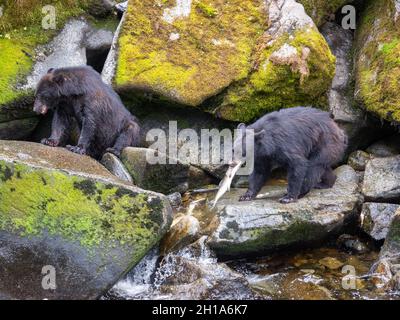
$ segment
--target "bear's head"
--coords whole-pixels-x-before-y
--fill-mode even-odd
[[[50,110],[54,109],[59,103],[61,99],[67,102],[82,94],[83,90],[79,80],[74,77],[72,73],[65,69],[49,69],[47,73],[42,77],[37,86],[33,111],[39,114],[45,115]]]

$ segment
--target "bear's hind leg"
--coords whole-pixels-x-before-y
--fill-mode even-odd
[[[329,189],[333,187],[335,183],[337,178],[332,169],[332,168],[328,167],[330,168],[326,168],[321,178],[321,181],[314,187],[317,189]]]
[[[136,146],[138,145],[139,137],[139,131],[140,129],[138,124],[133,121],[130,121],[123,131],[121,132],[112,148],[107,148],[106,152],[112,153],[113,154],[119,157],[123,149],[130,146]]]
[[[301,191],[301,197],[303,197],[307,194],[314,188],[316,188],[323,178],[324,173],[326,172],[326,168],[324,166],[310,163],[310,166],[307,171],[306,176],[303,183]]]

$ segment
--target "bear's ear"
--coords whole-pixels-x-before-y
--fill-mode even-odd
[[[53,78],[53,81],[58,84],[61,85],[65,82],[65,78],[63,74],[57,74],[59,75],[55,75]]]
[[[47,72],[49,74],[53,72],[54,70],[54,68],[50,68]]]

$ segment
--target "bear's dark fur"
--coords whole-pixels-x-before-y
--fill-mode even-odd
[[[308,107],[296,107],[275,112],[265,115],[246,129],[253,129],[255,134],[255,144],[254,148],[255,162],[255,168],[249,179],[249,189],[239,200],[248,201],[255,198],[267,180],[273,168],[282,167],[287,170],[288,178],[288,191],[286,196],[279,201],[283,203],[290,203],[305,195],[313,188],[331,188],[337,179],[331,167],[341,161],[347,146],[347,138],[345,134],[332,119],[329,113]],[[245,125],[239,125],[239,129],[246,130]]]
[[[138,145],[140,127],[136,118],[124,106],[120,98],[111,87],[105,84],[98,73],[90,67],[83,66],[67,68],[52,69],[42,78],[37,87],[34,111],[40,114],[46,114],[48,110],[54,109],[51,137],[42,140],[42,143],[51,146],[65,146],[75,122],[80,130],[80,137],[76,146],[66,145],[67,149],[78,154],[86,154],[95,158],[99,158],[106,152],[111,152],[118,156],[125,147]]]

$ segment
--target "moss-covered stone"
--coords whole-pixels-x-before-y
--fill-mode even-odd
[[[34,143],[0,141],[0,248],[12,253],[13,259],[2,256],[0,261],[9,277],[12,272],[28,266],[43,263],[38,270],[45,265],[54,265],[57,270],[57,278],[67,282],[56,293],[56,297],[75,298],[73,291],[81,298],[92,298],[100,295],[143,257],[161,238],[166,232],[171,222],[171,207],[163,195],[142,190],[118,179],[112,175],[103,167],[89,157],[79,156],[62,149],[47,147]],[[18,293],[14,291],[6,292],[14,297],[24,297],[39,298],[46,297],[46,292],[31,288]],[[70,286],[75,287],[82,284],[80,276],[92,284],[79,290],[69,290]],[[5,280],[0,274],[0,295],[11,288],[4,289],[5,283],[9,283],[9,279]],[[21,267],[15,264],[24,256],[31,256],[31,252],[36,257],[24,262]],[[31,272],[25,272],[23,277],[13,281],[31,282]],[[42,249],[33,248],[38,245]]]
[[[190,8],[187,13],[183,12],[175,18],[174,1],[161,2],[156,6],[153,1],[132,0],[129,5],[125,22],[122,28],[119,44],[120,48],[115,84],[119,87],[126,87],[134,89],[145,89],[186,105],[197,106],[205,100],[226,88],[231,82],[241,80],[247,76],[251,65],[250,57],[257,38],[262,34],[265,17],[265,8],[263,1],[253,0],[213,1],[211,5],[210,1],[186,1]]]
[[[331,16],[335,14],[340,8],[352,0],[299,0],[297,1],[303,5],[308,15],[312,18],[316,25],[320,26],[328,20],[331,20]]]
[[[356,45],[356,98],[361,105],[371,112],[383,119],[399,123],[400,121],[400,93],[399,89],[400,67],[400,21],[397,10],[395,6],[395,1],[387,0],[380,1],[370,1],[362,16],[360,24],[357,30]]]
[[[186,106],[196,106],[229,120],[240,121],[248,121],[269,111],[301,104],[311,104],[324,107],[326,103],[325,94],[331,83],[335,70],[335,60],[322,36],[301,5],[292,0],[287,0],[279,9],[274,1],[267,2],[259,0],[233,1],[186,1],[175,7],[174,1],[162,1],[155,5],[153,1],[131,1],[121,30],[114,81],[117,88],[127,96],[142,97],[152,93],[152,97]],[[281,49],[286,45],[293,49],[288,57],[280,57]],[[282,21],[274,21],[279,14],[273,10],[282,10]],[[290,13],[294,7],[296,13]]]

